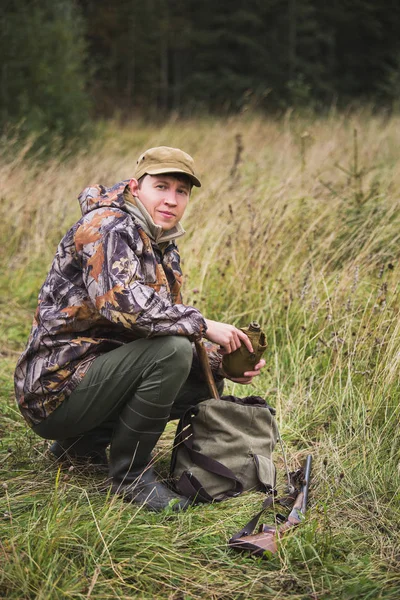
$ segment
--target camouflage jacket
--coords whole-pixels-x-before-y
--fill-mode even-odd
[[[185,335],[192,339],[199,337],[206,331],[206,324],[201,314],[196,308],[182,304],[180,288],[182,275],[178,250],[174,242],[169,242],[163,253],[129,213],[124,200],[125,180],[109,189],[99,186],[94,186],[83,191],[79,197],[83,216],[69,230],[61,241],[47,277],[39,293],[38,304],[27,346],[17,364],[15,375],[15,387],[17,403],[28,424],[33,426],[43,420],[62,403],[79,383],[96,357],[130,341],[143,337],[166,335]]]

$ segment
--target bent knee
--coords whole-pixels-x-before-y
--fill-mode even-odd
[[[187,337],[183,336],[167,336],[169,348],[178,356],[184,358],[188,358],[191,365],[193,356],[192,345],[190,341]]]
[[[167,336],[163,338],[164,344],[164,354],[169,356],[171,360],[179,364],[182,369],[184,368],[189,371],[193,360],[193,354],[191,342],[186,336]]]

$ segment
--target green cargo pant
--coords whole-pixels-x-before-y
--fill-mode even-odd
[[[34,431],[43,438],[67,440],[82,435],[82,440],[75,443],[78,455],[80,446],[84,455],[92,449],[103,450],[113,440],[115,448],[123,446],[128,431],[139,440],[148,440],[147,445],[154,446],[162,433],[168,420],[179,418],[187,408],[211,396],[206,383],[190,374],[193,355],[191,342],[183,336],[165,336],[147,339],[141,339],[128,343],[97,358],[81,382],[68,398],[44,421],[34,427]],[[219,386],[221,393],[223,386],[220,382]]]

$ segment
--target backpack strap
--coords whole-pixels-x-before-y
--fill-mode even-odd
[[[176,482],[175,486],[180,493],[189,498],[195,499],[200,502],[209,503],[213,502],[214,500],[202,486],[198,479],[190,472],[185,471],[181,475],[180,479]]]
[[[209,495],[198,480],[192,473],[185,471],[181,476],[176,485],[177,489],[185,495],[194,498],[194,497],[205,502],[221,501],[227,498],[239,495],[243,492],[243,484],[230,469],[218,461],[193,449],[193,431],[191,419],[193,408],[189,408],[185,413],[179,423],[175,441],[176,447],[183,443],[185,449],[193,463],[210,473],[226,478],[232,482],[234,487],[217,498],[214,498]],[[171,468],[173,471],[175,465],[176,457],[176,453],[173,453]]]

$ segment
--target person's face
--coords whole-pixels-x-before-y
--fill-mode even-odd
[[[129,186],[133,195],[138,197],[152,218],[155,224],[161,226],[163,230],[167,231],[171,229],[181,220],[187,205],[190,195],[191,188],[189,183],[183,180],[179,180],[171,175],[159,174],[161,175],[146,175],[142,181],[140,187],[136,179],[130,179]]]

